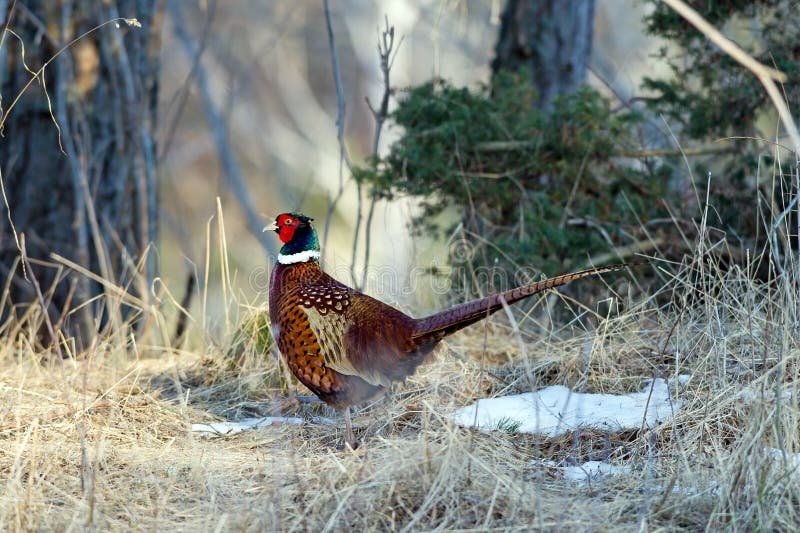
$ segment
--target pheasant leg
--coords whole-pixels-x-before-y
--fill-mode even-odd
[[[351,450],[356,450],[357,445],[352,428],[352,424],[350,412],[350,408],[348,406],[344,411],[344,417],[346,429],[346,442],[347,446],[349,446]]]

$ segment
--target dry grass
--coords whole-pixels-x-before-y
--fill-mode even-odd
[[[168,319],[176,307],[166,296],[155,308],[133,300],[117,287],[108,292],[108,308],[135,307],[146,317],[146,335],[131,337],[121,319],[80,357],[62,359],[41,345],[44,326],[38,306],[14,313],[20,320],[0,325],[0,531],[143,530],[152,531],[371,530],[703,530],[797,530],[800,520],[800,423],[797,386],[800,368],[800,267],[789,246],[788,256],[779,256],[776,245],[797,237],[787,217],[779,226],[771,219],[764,224],[776,234],[775,247],[764,253],[772,274],[768,282],[754,281],[755,263],[719,267],[725,241],[712,241],[703,223],[695,250],[683,265],[662,265],[663,288],[635,305],[622,298],[628,310],[595,316],[588,309],[569,327],[552,328],[537,310],[520,320],[521,332],[499,319],[451,338],[436,359],[383,400],[356,413],[354,423],[364,446],[355,451],[337,449],[344,436],[336,414],[321,405],[298,403],[281,364],[254,339],[227,331],[219,342],[201,325],[190,350],[169,349]],[[673,420],[658,427],[617,433],[583,430],[556,439],[499,430],[487,433],[452,425],[446,415],[480,397],[519,392],[558,383],[586,392],[629,392],[651,377],[673,378],[690,374],[688,383],[672,382],[674,397],[684,403]],[[268,414],[300,415],[306,422],[208,439],[190,432],[190,423]],[[568,465],[601,459],[629,469],[629,473],[580,485],[566,480],[542,460]],[[233,301],[227,261],[222,260],[222,288],[227,301]],[[224,330],[233,330],[240,321],[226,309]],[[196,321],[206,323],[205,297]],[[226,249],[221,225],[219,249]]]
[[[591,318],[592,328],[571,327],[557,335],[522,319],[523,340],[501,319],[451,338],[435,360],[386,399],[357,413],[354,422],[364,446],[354,452],[337,449],[343,437],[338,415],[320,405],[294,402],[279,361],[255,342],[205,342],[202,350],[180,351],[139,344],[135,347],[98,343],[84,358],[60,360],[33,348],[34,328],[18,330],[12,339],[7,326],[0,356],[0,528],[4,530],[408,530],[564,529],[568,530],[791,529],[798,523],[799,465],[766,448],[800,452],[800,413],[795,386],[798,371],[797,270],[791,270],[769,285],[750,280],[746,268],[717,269],[712,251],[702,248],[695,263],[674,270],[661,292],[621,314]],[[555,440],[503,431],[484,433],[452,425],[446,414],[483,396],[506,394],[557,383],[592,392],[625,392],[638,389],[645,378],[692,375],[687,385],[674,384],[674,395],[685,403],[673,422],[654,428],[617,434],[583,430]],[[299,426],[272,427],[225,437],[204,438],[190,432],[190,423],[268,414],[299,414],[307,421]],[[630,474],[582,484],[567,481],[540,460],[576,465],[593,458],[630,468]]]

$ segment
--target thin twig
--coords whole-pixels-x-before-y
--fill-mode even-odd
[[[729,147],[700,147],[680,150],[672,149],[654,149],[632,150],[625,150],[611,154],[615,157],[632,158],[664,157],[682,155],[701,155],[727,153],[734,150]],[[489,141],[478,143],[474,146],[474,151],[488,153],[530,150],[537,146],[538,141],[509,140],[510,141]]]
[[[3,200],[6,211],[6,215],[10,225],[10,228],[14,237],[15,243],[18,249],[21,249],[18,234],[11,214],[11,210],[6,192],[5,185],[3,178],[2,172],[2,168],[0,168],[0,195],[2,195]],[[25,268],[23,264],[23,272]]]
[[[20,234],[19,249],[26,273],[30,280],[34,288],[38,300],[41,306],[44,319],[53,344],[58,354],[59,359],[63,359],[63,354],[61,350],[60,342],[48,312],[46,303],[39,284],[33,271],[30,266],[27,254],[25,240],[25,233]]]
[[[333,30],[329,1],[324,0],[326,21],[334,80],[337,94],[337,104],[338,112],[336,125],[337,129],[337,138],[340,149],[340,156],[339,177],[340,187],[336,199],[331,203],[326,221],[325,239],[327,244],[327,234],[331,217],[338,201],[342,195],[343,189],[342,162],[346,164],[348,170],[352,177],[352,165],[346,147],[344,139],[344,125],[346,114],[346,104],[338,60],[338,55],[335,43],[335,36]],[[360,230],[363,216],[363,192],[361,183],[356,180],[356,192],[357,196],[356,217],[353,233],[350,267],[351,278],[356,289],[363,289],[363,284],[359,285],[355,270]]]
[[[328,0],[323,0],[324,8],[334,81],[337,93],[337,118],[336,122],[337,136],[340,150],[339,173],[339,187],[337,193],[331,201],[328,208],[323,235],[323,254],[327,247],[330,224],[337,205],[343,194],[344,188],[343,165],[347,165],[348,170],[352,171],[350,159],[344,141],[344,124],[346,112],[346,105],[339,67],[338,58],[332,24],[330,8]],[[360,218],[360,204],[359,206],[359,220]],[[359,200],[360,198],[360,187],[359,189]],[[356,229],[356,238],[358,233]]]
[[[335,36],[333,30],[331,12],[328,0],[324,0],[324,6],[330,53],[335,86],[337,94],[337,107],[338,111],[336,123],[337,134],[340,150],[340,156],[349,169],[351,169],[351,162],[344,141],[344,125],[346,114],[346,104],[339,66],[338,57],[335,41]]]
[[[57,58],[64,52],[84,38],[109,24],[123,22],[132,27],[142,27],[136,18],[115,18],[102,23],[85,32],[62,47],[41,66],[21,89],[5,112],[0,120],[0,131],[2,130],[10,113],[34,81],[43,74],[44,70]]]
[[[636,255],[642,254],[651,250],[656,249],[668,241],[663,237],[657,237],[655,238],[638,241],[628,245],[619,247],[612,247],[610,252],[599,254],[595,256],[591,256],[584,264],[587,268],[594,265],[603,264],[612,260],[625,260],[629,257]]]
[[[499,296],[499,300],[502,305],[508,319],[512,327],[512,332],[517,342],[524,365],[529,387],[533,390],[535,383],[535,377],[530,364],[530,359],[524,342],[522,338],[521,331],[518,323],[502,292]]]
[[[385,27],[382,31],[378,43],[377,48],[380,60],[380,68],[383,78],[383,92],[380,105],[377,109],[374,108],[368,98],[365,99],[376,123],[376,127],[373,140],[372,155],[378,155],[380,139],[384,123],[388,117],[388,110],[389,100],[392,93],[390,82],[390,72],[397,52],[394,48],[395,30],[394,26],[389,26],[388,21],[388,17],[385,16]],[[402,44],[402,37],[397,48]]]
[[[640,158],[657,157],[680,156],[714,155],[734,152],[735,149],[730,147],[700,147],[698,148],[685,148],[681,150],[671,149],[654,149],[632,150],[622,151],[612,155],[624,158]]]
[[[6,58],[7,48],[4,47],[5,39],[8,33],[14,34],[9,28],[17,6],[17,1],[13,0],[10,7],[8,5],[8,0],[0,0],[0,16],[5,17],[2,26],[2,31],[0,31],[0,65],[7,65]],[[0,86],[4,86],[6,73],[4,72],[0,72]],[[0,115],[3,115],[3,100],[0,95]],[[24,56],[21,60],[24,66]],[[24,44],[22,44],[22,49],[24,49]]]
[[[388,23],[388,17],[385,16],[385,26],[378,41],[377,48],[380,59],[380,67],[383,78],[383,92],[380,105],[376,111],[367,97],[366,101],[375,121],[375,131],[373,141],[372,156],[377,157],[379,151],[380,141],[383,126],[388,117],[389,100],[392,93],[390,81],[390,73],[398,50],[403,40],[402,36],[396,49],[394,48],[395,28]],[[372,223],[377,200],[377,196],[373,188],[370,195],[370,205],[365,226],[365,242],[364,261],[361,285],[365,287],[371,247],[371,235]]]
[[[11,21],[16,8],[17,0],[13,0],[12,4],[8,9],[6,17],[3,26],[2,33],[0,33],[0,47],[1,49],[5,41],[5,36],[10,26]],[[0,2],[0,13],[6,12],[6,6],[7,2],[5,0],[2,2]]]

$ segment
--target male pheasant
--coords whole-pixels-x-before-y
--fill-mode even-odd
[[[413,373],[443,338],[500,310],[504,303],[511,304],[537,293],[588,276],[621,269],[627,264],[588,269],[547,279],[453,307],[420,319],[415,319],[392,307],[338,282],[323,271],[319,264],[320,250],[318,239],[310,218],[298,213],[284,213],[263,231],[275,230],[284,244],[270,278],[269,311],[273,335],[286,364],[298,379],[325,403],[344,411],[348,445],[355,446],[348,407],[379,397],[393,382],[402,380]]]

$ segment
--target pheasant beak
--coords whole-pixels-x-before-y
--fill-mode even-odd
[[[262,232],[273,231],[275,231],[279,228],[274,220],[273,222],[266,226],[262,229]]]

